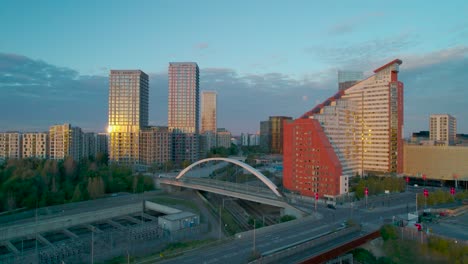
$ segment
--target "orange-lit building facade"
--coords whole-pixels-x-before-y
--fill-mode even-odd
[[[401,60],[394,60],[375,70],[373,75],[361,81],[346,89],[340,91],[294,121],[284,121],[284,156],[283,183],[285,188],[303,195],[312,196],[318,193],[320,197],[327,196],[337,196],[349,192],[349,178],[357,174],[361,175],[371,173],[381,174],[388,173],[403,173],[403,84],[398,79],[398,73]]]

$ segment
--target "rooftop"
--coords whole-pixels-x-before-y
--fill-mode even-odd
[[[172,214],[163,216],[160,217],[163,218],[169,221],[173,221],[183,219],[190,217],[198,216],[196,214],[189,212],[181,212],[179,213]]]

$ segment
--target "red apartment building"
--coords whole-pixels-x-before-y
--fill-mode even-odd
[[[292,121],[284,121],[284,136],[283,140],[284,156],[283,184],[286,189],[308,196],[313,196],[318,193],[320,197],[326,196],[333,197],[344,194],[349,192],[349,178],[357,174],[378,173],[403,173],[403,83],[398,80],[399,66],[403,61],[396,59],[375,70],[373,75],[345,89],[338,92],[297,119]]]

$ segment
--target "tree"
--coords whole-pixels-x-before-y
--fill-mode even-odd
[[[171,171],[174,167],[174,165],[172,161],[170,160],[169,160],[165,162],[164,165],[164,171],[166,172]]]
[[[71,156],[69,156],[64,160],[63,164],[65,175],[65,177],[70,179],[74,180],[77,175],[76,174],[76,164],[74,160]]]
[[[188,167],[191,163],[190,161],[186,160],[185,159],[182,163],[182,168],[184,168]]]
[[[385,241],[390,240],[394,240],[398,238],[397,231],[395,227],[390,225],[384,225],[381,229],[380,231],[382,239]]]
[[[83,199],[82,191],[81,190],[80,185],[77,185],[75,188],[72,199],[72,202],[76,202],[84,200]]]
[[[101,196],[105,193],[105,186],[103,181],[101,177],[95,177],[91,178],[92,177],[88,178],[88,186],[87,188],[90,198],[95,199]]]

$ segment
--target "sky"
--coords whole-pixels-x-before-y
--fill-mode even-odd
[[[68,122],[85,130],[99,132],[106,130],[108,105],[108,77],[110,69],[141,69],[150,76],[149,120],[151,125],[167,125],[168,63],[175,61],[196,61],[200,68],[200,89],[218,91],[218,127],[225,127],[236,135],[245,132],[253,133],[259,131],[259,122],[275,115],[298,117],[337,91],[337,70],[361,70],[368,76],[376,68],[396,58],[402,59],[399,78],[404,84],[405,137],[414,131],[428,130],[429,114],[448,113],[457,117],[458,133],[468,133],[468,1],[309,1],[155,1],[92,0],[72,1],[18,1],[2,0],[0,13],[0,131],[46,131],[50,125]]]

